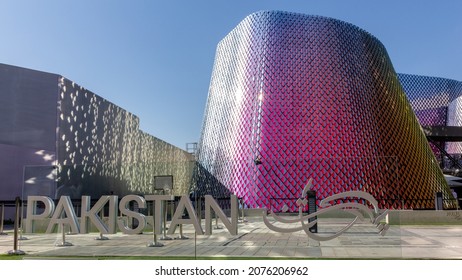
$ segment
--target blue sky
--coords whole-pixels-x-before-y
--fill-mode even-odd
[[[228,32],[250,13],[261,10],[280,10],[332,17],[349,22],[373,34],[385,45],[397,72],[435,76],[462,80],[462,1],[453,0],[431,1],[384,1],[362,0],[358,1],[310,0],[242,0],[150,1],[82,0],[78,1],[58,0],[29,1],[17,0],[0,0],[0,62],[62,75],[140,117],[141,129],[183,149],[186,142],[197,142],[199,138],[215,52],[216,45]]]

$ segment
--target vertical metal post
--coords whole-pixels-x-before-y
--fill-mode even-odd
[[[194,231],[194,256],[196,260],[197,258],[197,233],[195,229]],[[195,197],[196,203],[195,207],[196,205],[196,213],[198,213],[198,199],[196,195]],[[199,217],[199,221],[200,223],[200,219]]]
[[[18,232],[19,226],[20,220],[19,222],[20,216],[20,198],[18,197],[16,197],[15,202],[16,211],[15,215],[14,228],[14,239],[13,250],[11,250],[7,253],[10,255],[23,255],[26,253],[25,252],[18,249]]]
[[[60,242],[55,243],[55,246],[58,247],[64,247],[73,246],[73,244],[69,242],[66,241],[66,237],[65,226],[63,222],[61,225],[62,241]]]
[[[100,232],[99,237],[96,237],[95,240],[103,241],[108,240],[109,240],[109,238],[105,236],[104,236],[102,232]],[[103,207],[100,212],[100,215],[102,221],[104,218],[104,207]]]
[[[20,218],[20,225],[19,236],[19,240],[28,240],[28,238],[24,236],[23,235],[23,219],[24,221],[23,216],[24,216],[23,205],[23,201],[21,201],[20,206],[20,213],[21,211]]]
[[[195,208],[196,214],[198,218],[200,225],[201,223],[201,218],[199,212],[200,214],[200,209],[199,211],[200,207],[199,205],[200,201],[200,197],[199,199],[196,195],[195,200]]]
[[[1,218],[0,223],[0,235],[6,235],[8,234],[3,232],[4,226],[4,205],[2,202],[1,207],[1,213],[0,220]]]
[[[242,223],[247,222],[247,220],[245,218],[244,205],[244,201],[242,197],[241,199],[239,199],[241,206],[242,215],[241,219],[240,219]]]
[[[163,233],[161,238],[159,239],[162,240],[172,240],[172,238],[166,235],[167,231],[167,205],[166,201],[161,200],[162,206],[161,205],[162,212],[162,231]],[[162,192],[163,195],[165,195],[165,189],[163,189]]]
[[[72,232],[72,231],[71,227],[69,227],[67,232],[64,234],[69,235],[76,235],[77,233]],[[74,207],[74,202],[72,202],[72,207]]]
[[[189,237],[184,235],[183,234],[183,224],[180,224],[179,227],[179,235],[173,239],[178,240],[184,240],[189,239]],[[174,202],[174,208],[176,208],[176,199]],[[183,215],[184,217],[184,212]]]
[[[162,212],[163,224],[162,228],[163,234],[160,240],[172,240],[172,238],[166,235],[167,231],[167,227],[166,223],[167,217],[167,204],[164,202],[166,201],[161,201],[162,205]]]
[[[66,243],[65,238],[66,237],[64,224],[65,223],[61,224],[62,234],[62,244],[65,244]]]
[[[164,244],[157,241],[157,234],[155,232],[155,221],[154,204],[153,206],[153,215],[152,213],[153,221],[153,225],[152,223],[153,231],[153,241],[147,244],[147,247],[163,247],[164,245]]]
[[[181,223],[179,226],[179,235],[173,239],[178,240],[185,240],[189,239],[189,237],[184,235],[183,234],[183,226]]]
[[[198,207],[197,214],[199,222],[199,224],[202,224],[202,197],[199,197],[198,202]]]
[[[195,230],[194,232],[194,256],[197,261],[197,234]]]
[[[170,202],[168,201],[164,201],[164,226],[165,230],[167,230],[170,228],[167,226],[168,214],[169,206]]]
[[[244,203],[243,199],[241,199],[242,211],[242,217],[243,223],[245,220],[245,216],[244,207]]]
[[[223,229],[223,227],[221,227],[218,223],[218,216],[216,212],[214,210],[214,214],[216,223],[214,229]]]
[[[176,208],[175,201],[171,201],[173,202],[170,202],[170,221],[174,220],[173,219],[174,213]]]
[[[19,221],[20,219],[20,223],[18,226],[20,227],[19,236],[19,240],[27,240],[27,238],[22,236],[22,231],[23,227],[22,222],[23,224],[23,208],[22,203],[23,205],[24,192],[25,174],[26,166],[23,166],[23,173],[22,182],[21,197],[19,198],[20,200],[20,216]]]

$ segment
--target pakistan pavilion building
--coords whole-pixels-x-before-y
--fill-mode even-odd
[[[330,18],[277,11],[262,11],[250,15],[241,22],[218,44],[197,156],[196,181],[193,190],[196,194],[212,194],[217,197],[235,194],[250,208],[266,207],[275,211],[283,211],[286,204],[291,211],[298,209],[296,202],[308,180],[312,178],[318,200],[343,191],[357,190],[369,192],[378,200],[380,207],[394,209],[434,209],[436,192],[442,192],[446,208],[455,208],[454,201],[441,171],[395,71],[385,48],[379,40],[367,32],[351,24]]]
[[[0,186],[0,201],[13,201],[16,196],[45,195],[56,199],[65,194],[77,200],[84,194],[96,198],[102,195],[151,194],[156,192],[154,184],[156,176],[173,176],[173,195],[190,194],[194,197],[210,194],[224,204],[235,193],[248,208],[266,207],[275,211],[297,211],[297,203],[307,182],[311,177],[318,201],[331,195],[350,190],[367,191],[376,198],[381,208],[398,209],[435,209],[435,193],[442,193],[445,209],[456,208],[455,202],[432,150],[440,157],[438,150],[429,145],[421,126],[438,127],[462,127],[462,83],[454,80],[396,73],[382,43],[365,31],[348,23],[329,18],[277,11],[263,11],[249,15],[218,44],[201,136],[195,158],[189,153],[140,130],[138,117],[62,76],[8,65],[0,64]],[[446,154],[462,154],[462,143],[439,141]]]
[[[25,199],[30,195],[43,195],[58,199],[62,195],[67,195],[74,199],[81,199],[81,195],[89,195],[96,199],[103,195],[113,194],[118,195],[155,193],[154,178],[158,176],[169,175],[173,176],[173,194],[178,195],[187,194],[189,190],[193,156],[187,152],[142,131],[139,127],[139,118],[131,113],[79,85],[63,76],[4,64],[0,64],[0,155],[0,201],[12,201],[17,196]]]

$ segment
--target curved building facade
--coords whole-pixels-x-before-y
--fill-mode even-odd
[[[197,156],[199,178],[195,187],[196,194],[212,193],[216,196],[230,192],[242,198],[246,206],[251,208],[264,207],[277,211],[298,209],[296,202],[309,178],[313,178],[313,187],[318,200],[343,191],[358,190],[370,192],[383,208],[410,209],[434,208],[434,192],[443,192],[447,207],[453,207],[447,185],[403,90],[384,47],[375,37],[355,26],[335,19],[284,12],[264,11],[249,15],[219,43],[211,80],[202,133]]]

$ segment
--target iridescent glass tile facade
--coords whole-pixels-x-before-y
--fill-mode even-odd
[[[197,156],[199,177],[194,190],[198,194],[211,193],[218,195],[230,192],[243,199],[247,208],[264,207],[282,212],[286,204],[291,211],[297,209],[296,202],[309,178],[313,178],[313,188],[317,193],[318,200],[342,191],[359,190],[370,192],[383,208],[406,209],[434,208],[434,192],[442,191],[447,207],[454,207],[447,185],[403,90],[384,47],[375,37],[355,26],[335,19],[284,12],[262,11],[248,16],[218,44],[205,113],[203,128]]]

